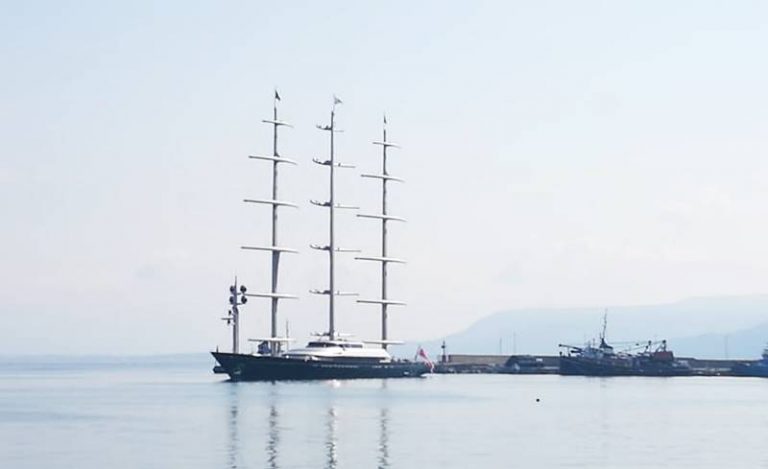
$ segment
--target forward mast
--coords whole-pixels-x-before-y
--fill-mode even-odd
[[[297,295],[278,292],[278,287],[280,259],[282,253],[297,253],[297,250],[285,247],[279,245],[278,230],[278,214],[281,207],[297,207],[296,203],[280,200],[278,189],[278,169],[281,164],[297,165],[296,161],[281,156],[278,150],[278,136],[280,127],[292,127],[289,123],[278,119],[278,103],[282,100],[275,89],[273,104],[273,119],[265,119],[261,121],[273,127],[273,141],[272,156],[258,155],[249,155],[250,159],[265,161],[272,163],[272,187],[270,199],[243,199],[247,203],[263,204],[271,206],[271,244],[267,246],[241,246],[245,250],[268,251],[271,255],[271,287],[269,292],[259,293],[245,293],[246,297],[270,298],[270,338],[250,339],[252,341],[265,342],[269,343],[269,353],[273,355],[280,354],[282,343],[287,342],[288,338],[278,336],[278,310],[279,300],[286,299],[297,299]]]

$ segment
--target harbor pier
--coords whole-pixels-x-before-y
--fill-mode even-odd
[[[440,361],[436,363],[434,372],[440,374],[559,374],[560,355],[489,355],[467,354],[448,354],[440,357]],[[752,362],[747,360],[713,359],[701,359],[686,357],[678,357],[679,361],[687,363],[693,371],[692,376],[737,376],[731,371],[734,365]]]

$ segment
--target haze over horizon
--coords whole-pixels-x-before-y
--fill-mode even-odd
[[[244,205],[242,198],[268,196],[269,167],[246,156],[270,151],[271,129],[259,121],[270,116],[273,88],[281,90],[280,113],[296,127],[281,134],[282,154],[300,161],[300,166],[281,170],[281,198],[300,203],[299,211],[282,211],[282,244],[302,250],[282,263],[281,290],[301,294],[301,300],[282,304],[282,318],[290,320],[291,335],[301,337],[326,328],[326,299],[310,296],[308,289],[325,287],[326,258],[307,247],[327,238],[325,213],[307,202],[326,196],[326,173],[310,161],[327,153],[327,136],[313,127],[328,120],[332,94],[340,95],[338,159],[356,164],[358,169],[340,175],[338,199],[370,211],[377,205],[378,186],[357,176],[377,169],[381,115],[387,112],[391,138],[404,147],[392,155],[392,172],[408,181],[391,189],[393,211],[409,221],[391,230],[391,252],[409,263],[391,268],[391,293],[409,305],[391,313],[391,335],[406,340],[445,336],[495,312],[516,309],[662,304],[693,297],[768,295],[768,141],[768,63],[759,59],[768,40],[768,4],[761,2],[523,2],[249,3],[132,2],[123,4],[43,1],[8,3],[0,20],[0,97],[4,104],[0,113],[0,212],[4,220],[0,236],[0,353],[158,353],[203,351],[228,344],[229,331],[219,319],[227,311],[227,288],[236,274],[252,291],[269,289],[267,255],[240,251],[240,245],[264,243],[268,234],[268,209]],[[337,319],[342,329],[366,338],[378,337],[378,308],[342,299]],[[378,241],[377,224],[341,215],[338,244],[375,253]],[[338,284],[372,297],[379,281],[376,268],[342,257]],[[244,308],[243,339],[267,332],[268,304],[254,299]]]

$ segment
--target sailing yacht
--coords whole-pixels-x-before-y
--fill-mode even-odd
[[[383,173],[363,176],[382,180],[382,213],[372,215],[360,214],[359,217],[379,219],[382,224],[382,251],[380,256],[357,258],[361,260],[380,262],[382,275],[381,298],[357,301],[381,305],[382,310],[382,339],[373,341],[358,341],[338,332],[335,321],[336,297],[355,294],[336,290],[336,254],[357,251],[338,247],[335,241],[335,216],[337,210],[358,208],[338,203],[335,198],[335,182],[336,170],[354,166],[335,161],[334,136],[339,132],[335,124],[336,106],[342,102],[334,95],[329,124],[317,127],[329,133],[330,147],[328,160],[312,159],[317,164],[329,169],[329,201],[311,200],[312,204],[328,210],[329,216],[329,243],[322,245],[310,245],[313,249],[327,252],[329,259],[329,283],[327,289],[312,290],[310,293],[329,296],[329,320],[328,331],[317,336],[302,348],[286,350],[284,345],[292,339],[277,336],[278,304],[282,299],[293,299],[297,296],[277,291],[280,255],[297,251],[278,245],[278,208],[297,206],[278,198],[278,165],[296,163],[292,160],[281,157],[278,151],[278,130],[290,124],[278,119],[279,94],[275,91],[273,119],[262,121],[273,126],[273,156],[252,156],[250,158],[272,162],[272,199],[245,199],[246,202],[272,205],[272,244],[268,246],[243,246],[244,249],[271,252],[271,290],[267,293],[249,293],[244,286],[233,285],[230,289],[231,310],[225,319],[233,328],[233,352],[211,352],[219,365],[214,369],[229,375],[230,379],[239,381],[374,378],[418,377],[430,371],[426,364],[392,358],[386,347],[400,342],[387,339],[387,306],[404,304],[387,298],[387,264],[401,260],[387,257],[387,245],[386,230],[388,222],[402,219],[388,215],[386,201],[387,181],[398,180],[387,173],[387,149],[396,146],[387,140],[385,117],[382,141],[372,142],[383,148]],[[259,344],[256,353],[239,353],[239,307],[245,304],[249,297],[266,298],[271,302],[271,336],[253,340]]]

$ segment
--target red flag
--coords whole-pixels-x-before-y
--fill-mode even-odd
[[[427,364],[430,368],[431,373],[434,369],[434,363],[431,361],[426,352],[422,347],[419,347],[417,352],[417,356],[422,358]]]

